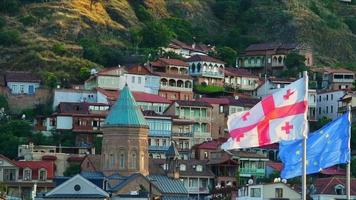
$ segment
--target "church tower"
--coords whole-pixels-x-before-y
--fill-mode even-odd
[[[127,176],[136,173],[140,173],[145,176],[149,174],[148,165],[148,131],[149,127],[141,111],[127,85],[122,90],[116,102],[111,109],[111,110],[106,119],[105,124],[102,129],[103,134],[101,160],[101,168],[105,175],[110,175],[118,172],[120,175]]]

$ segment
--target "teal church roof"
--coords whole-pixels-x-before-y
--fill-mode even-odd
[[[132,94],[127,85],[126,84],[120,93],[120,94],[118,99],[111,109],[105,121],[105,125],[108,126],[118,126],[139,127],[148,127],[148,124],[145,119],[141,111],[141,109],[137,104]]]

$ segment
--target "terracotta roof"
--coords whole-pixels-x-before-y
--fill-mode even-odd
[[[253,152],[243,151],[239,151],[234,150],[230,151],[233,155],[238,157],[241,158],[256,158],[267,159],[267,156],[259,153]]]
[[[336,195],[335,186],[340,185],[344,186],[345,188],[346,178],[344,177],[329,177],[327,178],[317,178],[313,183],[314,186],[316,190],[314,193],[317,194],[331,194]],[[351,195],[356,195],[356,179],[352,178],[351,179]]]
[[[201,61],[210,62],[222,64],[224,64],[226,63],[222,61],[212,57],[205,55],[194,55],[189,58],[185,60],[187,61],[185,62],[192,62]]]
[[[228,100],[230,99],[221,97],[219,98],[214,98],[204,97],[202,98],[196,99],[196,101],[206,102],[207,103],[212,104],[227,105],[231,102]]]
[[[120,70],[122,74],[125,70],[124,67],[120,67],[116,66],[117,67],[108,67],[104,68],[97,73],[97,75],[119,75]],[[118,73],[113,74],[111,73],[116,72]]]
[[[30,72],[18,71],[7,71],[5,77],[6,82],[33,82],[40,83],[41,81],[41,79],[36,75]]]
[[[50,179],[54,178],[54,173],[55,167],[53,162],[51,161],[15,161],[16,165],[21,168],[23,169],[26,168],[30,168],[32,171],[32,179],[37,179],[39,174],[39,169],[43,168],[47,170],[47,178]]]
[[[84,162],[84,160],[86,160],[90,163],[94,170],[95,171],[99,171],[101,168],[101,155],[97,155],[89,154],[90,155],[86,155],[82,162]]]
[[[213,107],[210,104],[205,102],[192,100],[176,100],[175,103],[176,103],[180,106],[188,106],[192,107],[190,106],[201,107]]]
[[[100,103],[81,102],[61,102],[58,106],[58,113],[63,114],[91,114],[89,110],[89,106],[93,106],[91,105],[98,106],[109,106],[108,104]],[[99,111],[103,114],[104,114],[108,111]]]
[[[336,68],[326,67],[322,67],[324,68],[320,68],[320,72],[321,71],[325,73],[349,73],[355,74],[355,72],[347,69],[345,68]]]
[[[268,166],[278,171],[281,171],[283,168],[283,163],[269,161],[265,164]]]
[[[284,78],[270,77],[269,80],[274,83],[291,83],[297,80],[296,78]]]
[[[207,164],[211,165],[222,164],[228,162],[236,165],[237,167],[238,163],[238,162],[232,159],[232,156],[227,153],[226,152],[222,153],[219,152],[220,157],[216,159],[210,159]]]
[[[253,74],[247,70],[246,69],[238,68],[230,68],[232,67],[228,68],[228,67],[224,69],[226,71],[224,72],[225,76],[240,76],[244,77],[259,78],[259,77]]]
[[[158,103],[162,103],[169,104],[172,102],[167,99],[158,95],[148,93],[140,92],[132,92],[133,95],[136,102],[145,102]],[[106,96],[109,100],[114,101],[116,100],[119,94],[119,91],[117,90],[107,90],[100,88],[96,88],[96,90]]]
[[[218,150],[223,143],[226,142],[226,138],[217,138],[219,139],[215,139],[210,141],[206,141],[200,144],[197,144],[194,148],[201,149]]]
[[[42,160],[53,161],[57,160],[57,157],[53,155],[44,155],[43,157],[42,155]]]
[[[334,166],[332,167],[331,167],[324,169],[320,172],[321,174],[330,175],[339,175],[343,176],[346,175],[346,170],[335,166]]]
[[[131,74],[144,75],[155,75],[148,67],[140,65],[131,65],[133,66],[127,65],[129,66],[125,66],[125,68],[127,72],[127,73]]]
[[[153,62],[151,62],[151,65],[154,66],[163,67],[171,65],[177,66],[181,66],[188,67],[189,65],[185,61],[177,59],[165,58],[159,58],[159,59]]]
[[[199,44],[201,43],[195,44],[187,44],[178,40],[174,39],[174,41],[173,39],[169,45],[170,48],[179,49],[177,48],[187,49],[193,51],[201,52],[204,53],[208,53],[208,52],[213,50],[213,46],[204,44]]]

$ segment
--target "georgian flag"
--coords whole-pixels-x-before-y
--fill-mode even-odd
[[[307,135],[307,112],[308,108],[307,97],[307,77],[303,77],[272,94],[262,99],[261,101],[248,111],[237,113],[230,115],[227,122],[230,138],[221,147],[222,149],[227,150],[243,148],[257,147],[278,142],[282,140],[284,141],[300,139]]]

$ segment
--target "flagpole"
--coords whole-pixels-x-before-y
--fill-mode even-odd
[[[349,123],[349,137],[348,146],[350,150],[349,155],[349,159],[350,157],[348,164],[347,162],[346,175],[346,186],[347,196],[347,200],[350,200],[351,198],[350,180],[351,172],[351,146],[350,142],[351,134],[351,103],[348,103],[347,107]]]
[[[302,200],[306,200],[306,190],[307,192],[306,185],[307,187],[306,178],[306,141],[307,139],[305,134],[303,137],[303,154],[302,175]],[[305,78],[306,83],[305,83],[307,99],[308,97],[308,76],[307,71],[304,71],[303,74],[303,78]],[[305,132],[308,133],[309,132],[309,124],[307,121],[307,128],[308,130]]]

